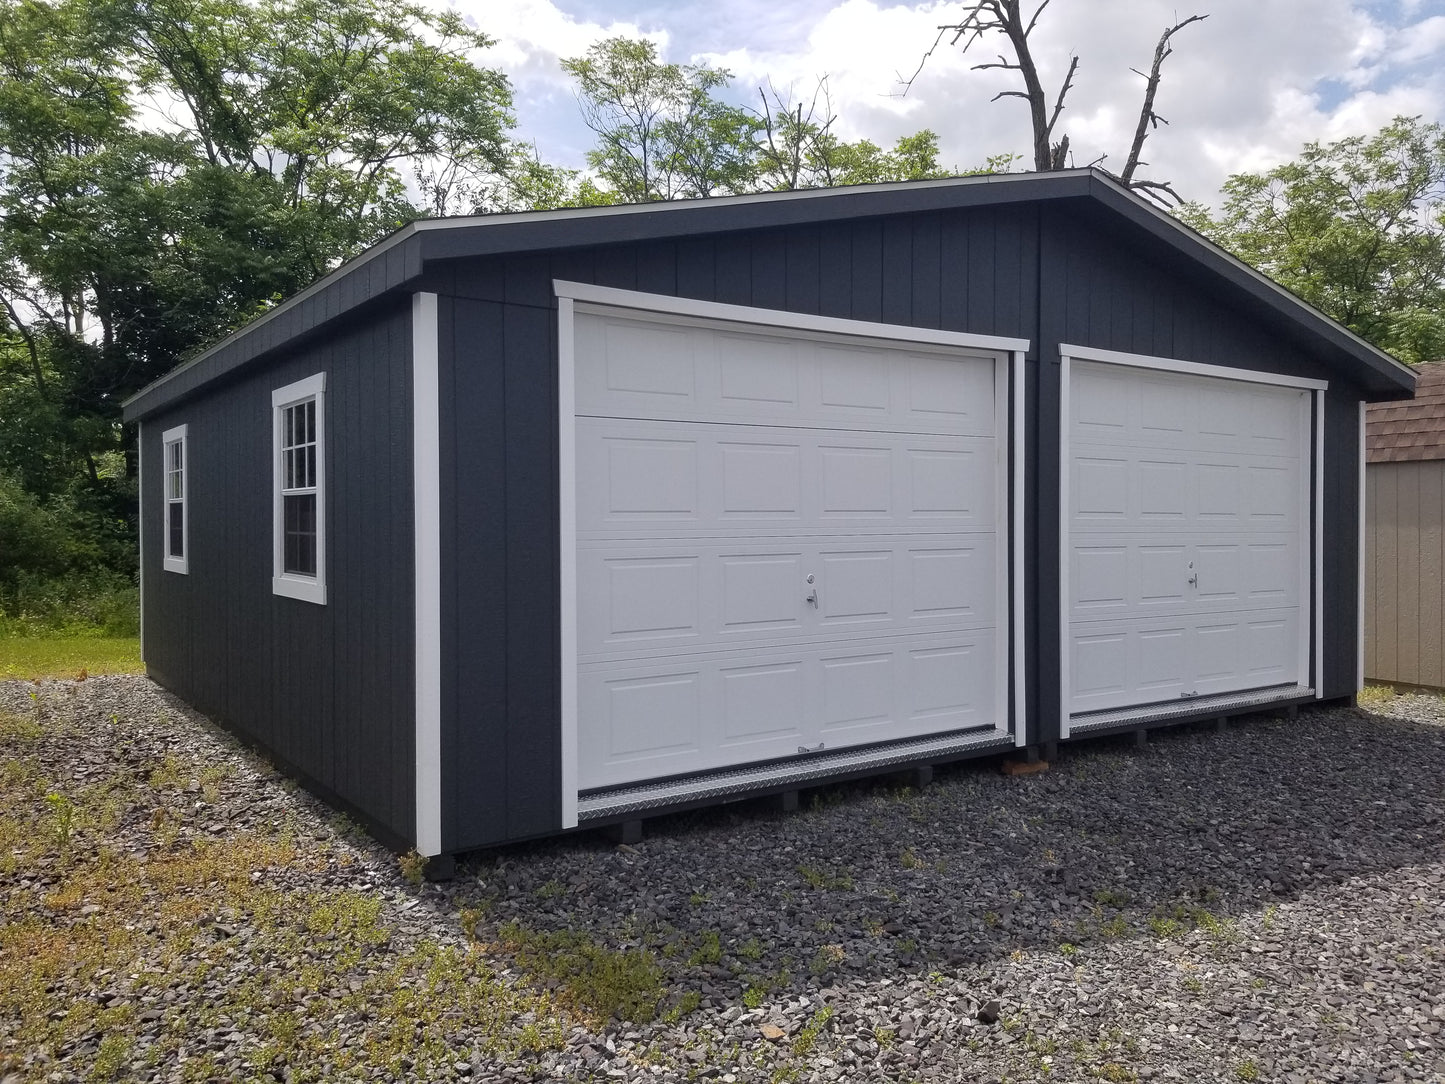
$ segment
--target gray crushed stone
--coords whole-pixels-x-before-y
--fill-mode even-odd
[[[459,1049],[457,1075],[474,1079],[801,1081],[1237,1081],[1324,1082],[1445,1081],[1445,699],[1405,694],[1371,706],[1239,719],[1224,732],[1189,726],[1155,732],[1143,751],[1116,737],[1065,747],[1048,773],[1007,778],[992,759],[943,767],[922,792],[888,780],[805,791],[802,811],[788,814],[761,800],[649,821],[641,843],[617,847],[595,832],[481,853],[462,862],[455,881],[414,890],[398,879],[395,858],[361,840],[352,866],[327,870],[328,879],[378,891],[407,936],[455,941],[461,907],[485,911],[478,937],[490,941],[503,923],[579,933],[612,948],[647,947],[659,956],[674,1005],[689,994],[699,1007],[670,1021],[572,1029],[566,1048],[531,1065],[488,1064]],[[190,722],[166,738],[239,758],[229,740],[143,678],[92,679],[66,701],[92,717],[143,718],[162,708]],[[321,839],[330,813],[311,798],[260,774],[224,796],[212,819],[222,825],[286,810]],[[0,683],[0,708],[23,708],[29,685]]]

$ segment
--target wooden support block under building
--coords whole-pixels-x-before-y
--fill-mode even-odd
[[[1049,770],[1049,761],[1038,759],[1031,761],[1010,760],[1003,761],[1001,768],[1003,774],[1011,776],[1019,776],[1036,774]]]
[[[1136,749],[1143,749],[1147,747],[1148,743],[1148,730],[1141,728],[1135,731],[1135,745]]]
[[[1044,743],[1042,750],[1042,759],[1046,761],[1051,762],[1058,758],[1058,743],[1054,741],[1049,741]]]
[[[454,856],[450,854],[442,854],[427,858],[424,869],[424,876],[428,881],[437,882],[446,882],[454,879],[456,871],[456,861]]]
[[[634,819],[621,822],[607,826],[604,831],[608,839],[615,844],[634,845],[642,841],[642,819]]]
[[[797,790],[789,790],[781,793],[776,796],[780,810],[784,813],[793,813],[798,811],[800,803],[800,792]]]
[[[913,771],[913,784],[917,790],[922,790],[929,786],[933,780],[934,770],[932,765],[923,765],[916,767]]]
[[[1227,717],[1220,717],[1215,720],[1215,728],[1216,732],[1222,733],[1227,730],[1228,721]]]

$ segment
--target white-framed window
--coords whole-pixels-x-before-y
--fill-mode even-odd
[[[272,391],[274,447],[273,593],[322,605],[326,602],[325,567],[326,560],[325,487],[325,373],[321,373]]]
[[[187,446],[188,426],[184,424],[164,431],[162,435],[163,449],[163,570],[185,575],[188,571],[188,523],[187,496],[188,479]]]

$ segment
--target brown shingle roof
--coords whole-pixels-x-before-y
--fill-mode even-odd
[[[1368,462],[1383,462],[1445,459],[1445,360],[1416,366],[1417,386],[1414,399],[1368,404],[1366,410],[1366,442]]]

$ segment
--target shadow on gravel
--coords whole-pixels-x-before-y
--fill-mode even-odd
[[[804,792],[802,812],[784,815],[759,802],[648,821],[642,844],[625,849],[591,834],[475,855],[449,890],[457,906],[479,906],[491,926],[513,921],[537,931],[569,930],[612,948],[648,947],[656,953],[674,987],[730,999],[751,986],[767,991],[830,985],[844,978],[872,979],[982,963],[1017,950],[1058,949],[1138,936],[1168,936],[1196,927],[1226,931],[1232,918],[1353,878],[1440,861],[1445,839],[1445,727],[1347,709],[1303,713],[1297,721],[1259,716],[1237,721],[1223,734],[1190,727],[1154,732],[1147,750],[1135,752],[1131,739],[1102,739],[1065,748],[1050,772],[1027,778],[1003,777],[997,760],[966,762],[940,770],[934,785],[920,792],[877,781]]]

